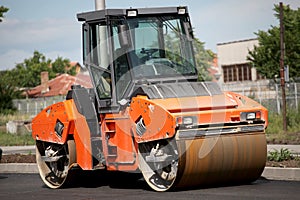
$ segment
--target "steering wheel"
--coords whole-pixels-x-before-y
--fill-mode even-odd
[[[152,55],[156,52],[160,50],[156,48],[150,48],[148,49],[142,48],[140,52],[142,54],[146,54],[147,56],[147,60],[150,60],[153,56]]]

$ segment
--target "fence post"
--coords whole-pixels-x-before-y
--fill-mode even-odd
[[[29,113],[29,102],[26,102],[26,113]]]
[[[297,83],[294,83],[295,97],[295,102],[297,111],[298,109],[298,100],[297,87]]]
[[[279,92],[278,87],[277,83],[276,85],[275,83],[276,95],[277,109],[277,113],[280,114],[280,102],[278,92]]]

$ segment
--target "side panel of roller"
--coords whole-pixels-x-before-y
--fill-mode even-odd
[[[78,112],[75,104],[72,99],[68,100],[54,104],[46,108],[42,111],[33,119],[32,124],[32,137],[37,140],[53,143],[61,144],[65,144],[70,136],[73,136],[76,144],[77,160],[78,165],[83,169],[87,169],[88,170],[93,168],[92,163],[92,158],[91,141],[89,128],[85,117]]]
[[[32,135],[33,139],[38,140],[45,141],[53,143],[64,144],[67,140],[68,134],[73,132],[74,127],[72,125],[73,117],[73,113],[68,111],[68,107],[73,103],[69,101],[63,101],[65,102],[60,102],[47,107],[38,114],[32,121]]]
[[[200,185],[204,185],[228,183],[232,183],[251,182],[259,178],[265,166],[267,151],[265,134],[261,132],[256,133],[246,134],[231,134],[216,136],[212,136],[190,140],[177,140],[177,143],[180,157],[179,158],[179,171],[176,184],[177,187],[190,187]]]

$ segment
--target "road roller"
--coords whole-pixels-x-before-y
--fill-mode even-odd
[[[76,14],[78,21],[82,23],[83,62],[89,74],[92,84],[91,89],[74,84],[68,93],[65,100],[46,107],[32,121],[32,136],[36,142],[36,159],[41,179],[49,188],[61,188],[73,181],[71,177],[76,176],[76,169],[91,171],[140,173],[147,184],[155,191],[161,192],[174,189],[205,187],[212,185],[250,183],[259,178],[265,166],[267,150],[265,133],[268,123],[268,111],[262,105],[247,97],[236,93],[222,91],[216,83],[207,81],[200,81],[194,54],[192,27],[187,7],[157,7],[151,8],[107,9]]]

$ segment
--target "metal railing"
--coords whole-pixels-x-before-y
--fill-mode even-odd
[[[257,101],[264,106],[271,112],[281,113],[282,105],[282,92],[281,88],[280,83],[275,83],[274,81],[266,80],[254,82],[251,81],[247,82],[243,82],[225,83],[220,85],[221,89],[225,91],[232,91],[249,97]],[[290,83],[286,83],[286,103],[288,109],[298,109],[300,101],[300,83],[296,82],[292,82]]]
[[[38,98],[24,99],[17,99],[13,100],[14,107],[15,107],[20,114],[27,114],[33,117],[34,116],[36,115],[42,110],[48,106],[49,106],[58,102],[65,100],[65,96],[57,96],[53,97]]]

